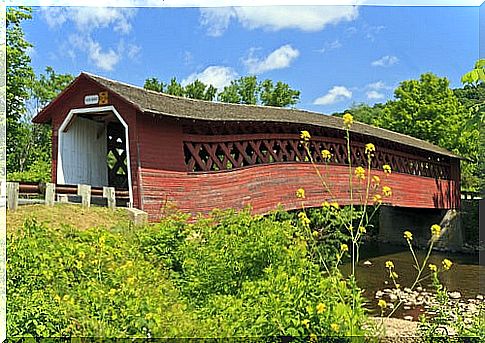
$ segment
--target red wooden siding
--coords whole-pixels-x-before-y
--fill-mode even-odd
[[[180,210],[195,214],[199,212],[206,213],[215,208],[233,208],[240,209],[248,205],[252,205],[254,213],[264,213],[274,209],[280,203],[287,209],[295,209],[301,207],[301,200],[296,198],[295,193],[298,188],[304,188],[306,192],[305,206],[320,206],[323,201],[336,201],[343,205],[351,203],[348,188],[348,166],[331,166],[328,170],[328,183],[333,193],[333,198],[324,191],[312,165],[297,163],[280,163],[238,169],[229,171],[188,174],[184,172],[165,171],[148,168],[141,169],[143,184],[143,209],[148,212],[151,220],[159,219],[161,208],[166,200],[173,202]],[[453,208],[454,204],[455,181],[429,178],[397,173],[386,176],[382,171],[376,171],[372,173],[381,177],[381,185],[389,185],[392,189],[393,195],[389,198],[384,198],[384,202],[397,206],[420,208]],[[354,190],[355,203],[364,194]],[[355,181],[356,189],[360,188],[359,183]]]

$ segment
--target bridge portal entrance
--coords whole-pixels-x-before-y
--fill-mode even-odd
[[[131,186],[131,175],[129,163],[129,149],[127,144],[128,128],[126,124],[116,111],[112,105],[106,107],[83,109],[72,109],[60,127],[58,137],[57,184],[86,184],[95,187],[114,187],[119,190],[130,190],[130,203],[132,203]]]

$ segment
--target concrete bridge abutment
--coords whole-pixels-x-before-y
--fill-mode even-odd
[[[402,233],[407,230],[413,233],[413,244],[419,247],[423,247],[427,246],[431,238],[431,234],[430,227],[434,224],[439,224],[442,228],[440,236],[434,246],[439,249],[460,250],[463,246],[463,236],[459,211],[452,209],[407,208],[401,207],[382,206],[380,209],[379,228],[379,241],[394,244],[407,244]]]

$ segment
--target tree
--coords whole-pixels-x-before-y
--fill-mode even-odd
[[[482,197],[485,196],[485,162],[484,158],[485,150],[485,131],[484,127],[485,121],[484,119],[485,115],[485,59],[476,61],[474,69],[462,76],[462,81],[465,85],[463,89],[454,90],[456,95],[457,93],[461,100],[471,111],[472,117],[467,123],[467,131],[474,130],[478,131],[478,139],[477,156],[478,160],[473,174],[478,181],[477,183]]]
[[[149,78],[145,80],[144,88],[150,90],[160,92],[164,92],[164,83],[153,77],[154,78]]]
[[[6,104],[7,132],[6,141],[7,163],[7,170],[14,171],[19,169],[18,161],[14,157],[16,152],[18,151],[17,138],[22,136],[23,132],[19,127],[19,121],[21,117],[26,111],[26,101],[29,97],[29,89],[35,73],[30,65],[31,60],[27,53],[27,49],[33,46],[29,42],[25,40],[23,31],[21,25],[22,21],[27,20],[31,18],[31,9],[27,7],[19,7],[15,8],[9,7],[6,14],[6,53],[7,57],[6,70],[6,79],[7,83],[6,92]]]
[[[172,95],[179,96],[183,96],[185,95],[185,91],[183,87],[180,83],[178,83],[175,77],[173,77],[170,82],[167,86],[166,93]]]
[[[184,93],[187,98],[198,99],[212,101],[215,99],[217,93],[217,89],[211,85],[207,86],[202,82],[196,79],[195,81],[185,86]]]
[[[405,134],[427,141],[447,149],[469,160],[469,162],[462,163],[462,185],[464,189],[475,189],[477,184],[476,171],[478,160],[478,149],[479,131],[476,125],[469,126],[473,117],[472,112],[461,103],[449,87],[449,82],[445,77],[441,78],[431,73],[422,74],[419,80],[411,80],[403,81],[395,91],[395,99],[386,103],[381,115],[372,122],[377,126]]]
[[[364,123],[371,125],[375,125],[375,121],[382,116],[384,108],[385,108],[385,104],[378,103],[371,106],[362,103],[360,104],[353,104],[347,111],[331,114],[334,116],[342,117],[345,113],[350,112],[353,116],[355,120]]]
[[[198,79],[184,87],[173,77],[167,86],[156,78],[149,78],[145,80],[144,88],[173,95],[209,101],[213,101],[217,98],[221,102],[243,104],[261,104],[267,106],[287,107],[296,104],[299,100],[300,92],[292,89],[288,84],[278,81],[275,86],[271,80],[266,80],[259,83],[256,76],[246,76],[236,80],[231,81],[230,85],[225,87],[220,93],[217,93],[217,89],[211,85],[206,85]]]
[[[250,104],[254,105],[258,103],[258,99],[259,93],[261,88],[257,80],[256,76],[247,76],[245,77],[241,77],[240,79],[231,81],[230,85],[225,87],[218,97],[219,101],[229,103]]]
[[[265,106],[286,107],[291,105],[295,105],[299,100],[300,92],[295,90],[291,89],[288,84],[278,81],[274,87],[272,80],[266,80],[261,83],[261,88],[262,88],[260,97],[261,99],[261,103]]]
[[[31,120],[37,113],[60,93],[66,87],[71,83],[74,78],[71,74],[57,74],[52,67],[46,67],[45,73],[32,80],[29,87],[29,100],[25,102],[26,107],[26,111],[19,119],[17,126],[16,147],[12,152],[10,157],[18,167],[16,170],[9,170],[9,179],[15,179],[21,181],[47,181],[50,179],[51,157],[51,129],[49,125],[37,124],[32,123]]]

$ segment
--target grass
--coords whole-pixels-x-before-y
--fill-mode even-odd
[[[72,226],[78,229],[83,230],[93,227],[103,227],[108,229],[119,226],[128,226],[130,221],[127,211],[123,209],[112,210],[104,207],[96,207],[84,208],[78,205],[63,204],[59,204],[52,207],[48,207],[44,205],[29,205],[19,206],[18,211],[7,211],[6,219],[7,225],[7,233],[14,234],[22,228],[25,221],[29,219],[35,219],[40,223],[47,225],[52,229],[57,230],[64,226]]]

